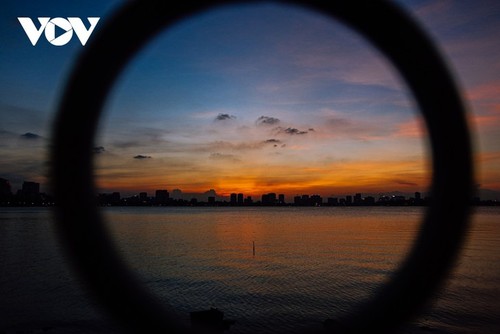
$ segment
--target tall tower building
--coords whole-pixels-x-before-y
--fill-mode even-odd
[[[0,198],[7,197],[12,195],[11,186],[9,181],[5,179],[1,178],[0,179]]]

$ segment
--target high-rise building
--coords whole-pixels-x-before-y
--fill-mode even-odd
[[[278,203],[281,204],[285,204],[285,195],[283,194],[279,194],[278,197]]]
[[[312,195],[309,200],[309,201],[308,205],[317,206],[321,206],[323,204],[323,200],[321,196],[319,195]]]
[[[244,203],[248,205],[253,204],[253,201],[251,196],[247,196],[247,198],[245,198]]]
[[[156,203],[161,205],[166,204],[168,203],[169,199],[169,192],[166,190],[156,190],[155,193],[155,199]]]
[[[230,196],[230,204],[232,205],[236,205],[237,203],[237,194],[235,193],[231,193]]]
[[[351,195],[347,195],[345,199],[346,206],[347,205],[351,205],[353,201],[352,198],[352,196]]]
[[[269,193],[268,196],[269,204],[274,204],[272,205],[276,204],[277,198],[276,193]]]
[[[301,203],[301,197],[299,196],[295,196],[294,199],[294,204],[296,205],[300,205]]]
[[[339,198],[333,197],[329,197],[327,200],[328,205],[333,206],[337,206],[339,204],[338,199]]]
[[[301,196],[301,205],[309,205],[310,199],[309,195],[305,194]]]
[[[4,198],[12,195],[11,186],[9,181],[5,179],[1,178],[0,179],[0,198]]]
[[[268,204],[269,200],[269,198],[268,194],[263,194],[261,197],[261,203],[264,204]]]
[[[270,193],[266,194],[263,194],[262,197],[262,204],[265,205],[275,205],[277,200],[276,193]]]
[[[244,203],[244,195],[242,193],[238,193],[237,197],[237,201],[238,205],[243,205]]]
[[[208,204],[211,205],[215,205],[216,201],[216,197],[214,196],[208,196]]]
[[[356,193],[354,197],[354,204],[356,205],[360,205],[362,202],[362,198],[361,193]]]
[[[40,184],[35,182],[31,182],[25,181],[22,186],[22,191],[25,196],[29,196],[38,195],[40,192]]]
[[[367,205],[374,205],[375,203],[375,198],[372,196],[366,196],[368,197],[364,198],[364,204]]]

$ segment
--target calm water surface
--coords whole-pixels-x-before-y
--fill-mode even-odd
[[[381,208],[377,207],[349,208],[109,208],[104,211],[118,247],[131,267],[148,287],[165,302],[175,307],[187,319],[190,311],[216,307],[224,311],[227,318],[237,321],[228,333],[293,332],[302,327],[319,326],[323,320],[345,314],[381,286],[402,260],[416,235],[422,214],[422,208]],[[54,236],[50,211],[39,209],[2,208],[0,212],[0,249],[2,274],[0,284],[0,331],[14,332],[20,329],[30,329],[34,333],[45,330],[55,332],[116,332],[116,327],[102,315],[68,268]],[[500,208],[481,208],[474,216],[472,228],[456,269],[438,299],[413,323],[402,329],[402,333],[420,332],[451,333],[500,333]]]

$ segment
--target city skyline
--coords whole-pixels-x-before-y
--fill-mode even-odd
[[[397,191],[387,191],[376,193],[357,192],[349,194],[333,193],[326,195],[321,195],[317,193],[308,194],[296,192],[294,195],[271,192],[257,195],[253,194],[233,192],[229,194],[222,194],[213,189],[200,193],[194,193],[184,192],[180,189],[169,189],[161,188],[152,192],[142,191],[131,194],[123,194],[118,191],[104,192],[96,192],[97,204],[103,206],[115,205],[128,206],[235,206],[280,206],[284,205],[305,206],[359,206],[390,205],[394,206],[415,205],[420,206],[429,204],[433,194],[428,192],[416,191],[409,193],[404,193]],[[32,181],[24,181],[21,188],[16,191],[12,188],[8,180],[0,178],[0,206],[54,206],[56,201],[51,194],[40,191],[40,184]],[[480,193],[476,193],[471,199],[471,204],[476,205],[498,206],[500,202],[497,197],[482,198]]]
[[[157,189],[151,197],[146,191],[130,196],[122,196],[121,192],[101,193],[96,193],[97,204],[103,206],[184,206],[189,205],[228,206],[281,206],[285,205],[304,206],[354,206],[377,205],[428,205],[428,198],[420,192],[414,192],[414,197],[407,198],[401,194],[389,196],[389,193],[381,194],[376,198],[370,194],[364,196],[360,193],[348,195],[332,195],[325,198],[317,194],[296,194],[292,199],[283,194],[271,192],[256,196],[240,193],[232,193],[227,196],[217,193],[213,188],[203,193],[185,193],[178,189],[169,190],[165,189]],[[40,191],[40,184],[32,181],[24,181],[21,188],[14,192],[8,180],[0,178],[0,206],[51,206],[56,205],[56,200],[52,195]],[[497,201],[492,203],[492,205],[498,205]],[[475,201],[479,204],[479,198]]]
[[[332,193],[378,193],[387,190],[410,193],[415,189],[427,189],[430,184],[429,148],[419,113],[405,84],[386,60],[362,38],[342,25],[320,15],[291,6],[262,4],[219,8],[179,23],[160,35],[133,60],[110,95],[94,146],[96,183],[99,191],[152,192],[159,183],[197,193],[213,188],[227,195],[234,191],[257,195],[272,191],[293,195],[297,193],[316,193],[326,196]],[[19,188],[25,179],[47,185],[51,122],[66,78],[82,46],[75,40],[62,47],[54,47],[41,41],[33,48],[17,20],[18,16],[40,17],[40,8],[24,3],[10,3],[1,14],[0,35],[6,45],[0,59],[0,150],[2,157],[0,176]],[[421,22],[438,44],[456,77],[469,107],[475,150],[477,188],[493,197],[500,192],[500,64],[495,56],[500,50],[498,39],[500,5],[493,1],[413,1],[397,1]],[[48,3],[43,15],[55,16],[74,15],[103,17],[94,32],[120,2],[89,2],[67,4]]]
[[[233,197],[245,199],[249,197],[253,200],[260,200],[262,196],[271,195],[281,202],[285,200],[288,202],[292,201],[296,196],[301,196],[305,195],[299,191],[287,193],[286,194],[273,191],[265,193],[245,193],[234,191],[230,193],[222,193],[213,188],[200,192],[191,192],[176,188],[157,187],[153,190],[143,190],[136,192],[127,192],[123,193],[117,190],[113,190],[107,191],[97,190],[96,195],[98,196],[103,195],[118,194],[122,197],[143,197],[154,198],[159,196],[164,196],[174,199],[178,199],[189,200],[193,198],[204,198],[205,201],[208,197],[214,197],[218,200],[233,202]],[[51,191],[42,191],[43,185],[36,182],[27,180],[23,181],[22,186],[18,188],[12,187],[9,180],[0,177],[0,197],[14,195],[24,193],[28,193],[32,195],[41,194],[52,196]],[[354,196],[362,193],[367,196],[412,196],[417,193],[423,196],[428,193],[423,191],[401,192],[396,190],[392,191],[387,190],[382,192],[374,193],[363,192],[359,190],[353,193],[334,193],[332,192],[323,194],[317,193],[310,193],[306,195],[312,196],[321,196],[326,198],[331,197],[341,197]]]

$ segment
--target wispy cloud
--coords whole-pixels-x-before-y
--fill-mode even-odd
[[[232,154],[215,153],[211,153],[209,157],[209,159],[213,160],[222,161],[239,162],[241,161],[240,158]]]
[[[500,102],[500,81],[490,82],[484,83],[469,89],[467,92],[467,97],[474,101],[485,101],[483,102],[489,101]]]
[[[350,139],[367,141],[372,140],[377,140],[390,137],[394,132],[394,121],[388,122],[384,121],[374,122],[363,119],[349,118],[333,114],[332,116],[324,116],[322,124],[318,129],[318,135],[324,138],[341,139]]]
[[[478,129],[483,131],[492,129],[497,130],[500,125],[500,81],[494,81],[479,85],[468,90],[467,92],[467,96],[472,104],[474,112],[471,118],[473,122],[478,128]]]
[[[425,3],[421,5],[415,9],[415,14],[419,16],[435,16],[435,15],[439,16],[447,12],[451,9],[453,2],[452,0],[436,0],[438,1],[433,1]]]
[[[421,117],[413,119],[403,122],[396,124],[396,130],[393,135],[396,137],[419,138],[423,138],[425,134],[423,121]]]

